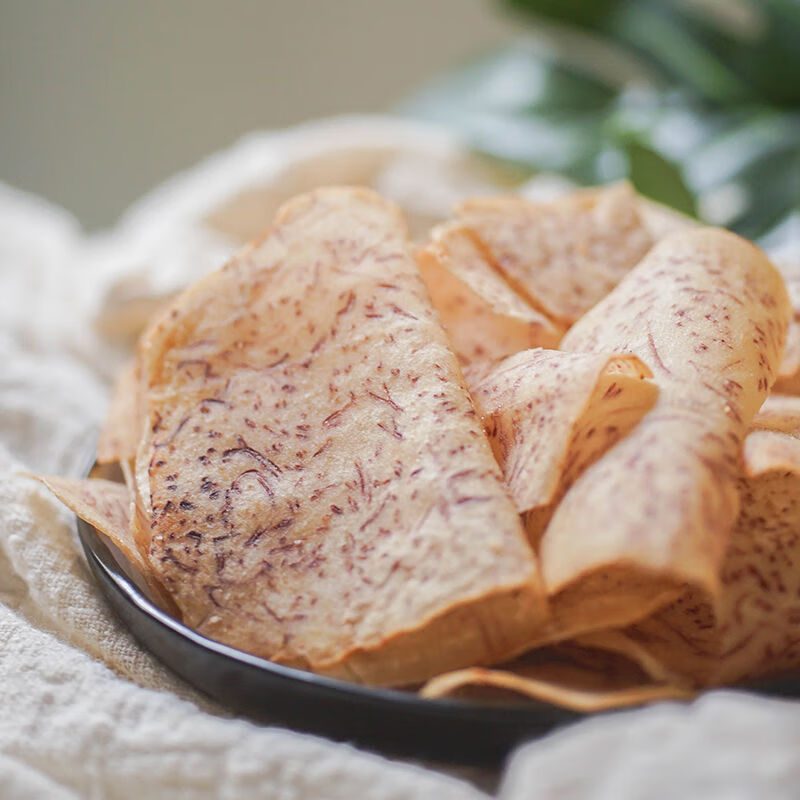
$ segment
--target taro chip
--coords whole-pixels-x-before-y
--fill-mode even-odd
[[[53,495],[78,516],[90,524],[113,543],[137,571],[147,578],[151,573],[146,557],[130,533],[131,497],[128,487],[119,483],[99,478],[75,479],[53,476],[30,475],[51,491]]]
[[[669,207],[641,196],[637,196],[637,207],[641,220],[655,242],[671,234],[699,228],[701,223],[688,216]]]
[[[649,673],[669,671],[674,681],[695,686],[713,686],[766,676],[800,667],[800,487],[800,440],[781,432],[757,431],[747,437],[743,453],[745,473],[740,480],[741,509],[721,571],[722,590],[716,598],[694,588],[674,603],[624,631],[615,633],[647,656],[638,660]]]
[[[554,505],[577,477],[613,444],[628,433],[654,404],[657,393],[656,385],[648,380],[651,371],[635,356],[615,356],[536,349],[524,351],[506,359],[474,385],[470,384],[471,372],[464,373],[508,487],[519,512],[529,512],[528,533],[535,546]]]
[[[431,242],[418,252],[420,271],[454,349],[462,364],[499,359],[516,352],[538,346],[555,347],[565,331],[516,294],[491,267],[474,236],[467,227],[453,223],[434,229]]]
[[[587,647],[611,654],[615,654],[629,663],[636,663],[645,675],[649,677],[652,681],[660,684],[681,687],[686,685],[686,681],[673,671],[654,653],[629,635],[628,629],[604,629],[580,634],[569,642],[580,647]]]
[[[779,374],[775,386],[776,391],[790,395],[800,395],[800,310],[794,312],[792,320],[789,327],[783,360],[780,366]]]
[[[496,700],[506,694],[554,704],[576,711],[587,713],[638,705],[665,699],[686,699],[692,695],[684,688],[654,683],[636,663],[612,652],[568,644],[541,648],[497,669],[469,668],[434,677],[421,690],[422,696],[430,698],[454,696],[480,700]]]
[[[538,203],[516,196],[479,198],[464,202],[457,210],[457,219],[473,231],[493,267],[502,275],[514,290],[562,326],[569,326],[607,294],[641,259],[655,242],[639,210],[639,200],[629,184],[620,184],[607,188],[596,188],[573,193],[552,202]]]
[[[107,415],[102,427],[97,449],[97,462],[103,464],[134,460],[141,431],[139,408],[139,373],[137,360],[132,360],[120,373],[114,385]]]
[[[130,503],[130,493],[126,486],[116,482],[97,478],[75,479],[53,476],[44,476],[32,475],[54,494],[62,503],[112,541],[132,564],[142,571],[147,571],[145,561],[135,542],[129,537]]]
[[[590,576],[613,573],[632,590],[619,596],[621,605],[652,597],[652,580],[680,586],[686,581],[714,593],[719,587],[719,570],[738,511],[737,481],[740,444],[774,380],[780,361],[789,314],[788,299],[779,274],[759,249],[732,234],[711,228],[671,235],[657,245],[634,271],[609,295],[571,329],[561,346],[569,352],[634,354],[650,367],[659,390],[657,404],[626,437],[584,472],[566,493],[542,538],[540,551],[544,578],[556,606],[559,594],[573,590],[573,602],[591,615],[596,598],[577,593]],[[612,596],[601,599],[613,606]]]
[[[774,391],[785,394],[794,395],[800,394],[800,260],[794,254],[791,258],[778,260],[776,264],[781,272],[788,292],[792,308],[792,316],[787,336],[787,340]]]
[[[800,437],[800,397],[793,395],[773,394],[768,396],[753,421],[752,426],[753,430],[777,431],[789,434],[796,437]]]
[[[149,436],[140,447],[136,472],[152,517],[151,562],[192,627],[213,638],[275,660],[375,684],[410,684],[450,668],[496,662],[523,650],[547,613],[536,562],[470,399],[457,362],[423,284],[398,210],[365,189],[331,188],[299,197],[281,209],[272,232],[184,294],[149,332],[140,346]]]

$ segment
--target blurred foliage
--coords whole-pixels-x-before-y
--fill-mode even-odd
[[[765,102],[781,106],[797,106],[800,100],[800,4],[795,0],[503,0],[503,4],[536,18],[549,19],[600,34],[635,51],[658,67],[667,81],[686,85],[708,100],[724,103],[739,102]]]
[[[405,105],[411,113],[449,125],[467,138],[477,150],[531,172],[560,172],[579,182],[593,184],[628,177],[642,194],[757,239],[800,211],[800,0],[502,0],[502,4],[532,23],[532,37],[439,79]]]

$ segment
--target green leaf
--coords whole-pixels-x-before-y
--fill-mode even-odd
[[[691,87],[702,96],[719,101],[732,102],[751,99],[750,89],[709,44],[709,37],[703,35],[698,26],[677,14],[665,4],[643,2],[630,5],[614,20],[614,31],[620,39],[629,43],[642,55],[650,58],[658,64],[670,81]]]
[[[625,3],[618,0],[503,0],[502,4],[515,10],[538,15],[573,25],[594,29],[603,29],[608,19]]]
[[[604,26],[609,14],[618,22],[614,41],[601,42],[584,34],[565,34],[550,26],[551,46],[517,44],[503,52],[474,62],[440,79],[403,106],[405,112],[439,122],[458,132],[477,151],[512,166],[518,175],[554,170],[584,184],[596,184],[627,177],[647,196],[689,214],[695,214],[753,238],[763,237],[792,215],[800,219],[800,109],[771,106],[766,102],[729,102],[743,92],[740,65],[732,72],[728,57],[719,57],[718,46],[742,33],[714,27],[699,9],[709,2],[640,0],[639,11],[631,12],[627,0],[600,3],[581,16],[577,0],[550,4],[536,0],[518,0],[518,4],[550,10],[551,17],[575,12],[584,26]],[[643,72],[643,81],[630,81],[628,67],[617,69],[626,56],[617,42],[624,36],[667,13],[671,13],[647,32],[668,81],[659,83]],[[800,0],[765,0],[764,6],[787,17],[787,29],[800,23]],[[785,65],[784,52],[767,66]]]
[[[692,87],[707,99],[722,103],[738,101],[756,102],[765,101],[788,107],[800,103],[800,3],[794,0],[565,0],[502,0],[502,4],[535,20],[546,19],[592,31],[631,48],[658,68],[670,82]]]
[[[532,43],[518,42],[505,50],[470,62],[460,68],[441,77],[413,97],[405,106],[415,111],[441,115],[449,108],[519,114],[549,109],[567,113],[572,110],[583,113],[608,107],[617,97],[619,87],[608,83],[594,74],[574,68],[567,61],[542,52]]]
[[[690,216],[696,216],[696,208],[694,198],[686,184],[679,166],[670,162],[650,148],[637,141],[629,141],[624,147],[628,163],[627,176],[640,193],[663,204],[670,206]]]

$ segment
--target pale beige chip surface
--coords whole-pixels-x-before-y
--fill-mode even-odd
[[[98,478],[74,479],[55,476],[45,476],[31,475],[43,484],[65,505],[111,540],[138,569],[146,572],[146,564],[142,555],[129,533],[131,499],[129,491],[125,485],[116,482]]]
[[[209,636],[266,657],[372,683],[409,684],[451,667],[490,663],[520,651],[545,615],[537,565],[467,392],[457,362],[424,288],[398,211],[366,189],[331,188],[297,198],[282,209],[270,234],[184,294],[144,338],[140,350],[151,438],[139,451],[137,474],[147,473],[152,520],[151,561],[190,625]]]
[[[537,203],[515,196],[478,198],[462,203],[456,210],[458,220],[474,232],[492,264],[516,291],[559,324],[568,326],[605,296],[637,263],[653,245],[654,238],[641,216],[637,195],[627,183],[608,187],[578,191],[550,203]]]
[[[800,395],[800,311],[795,311],[787,335],[787,341],[782,362],[780,366],[778,378],[775,385],[776,391],[790,395]]]
[[[139,368],[135,359],[127,364],[120,373],[114,385],[107,415],[102,427],[97,448],[97,463],[104,464],[133,460],[141,433],[139,409]]]
[[[745,474],[740,480],[741,509],[721,571],[722,589],[718,599],[694,589],[658,613],[615,636],[623,637],[647,656],[638,660],[649,673],[665,669],[688,685],[705,686],[732,683],[800,667],[800,440],[780,432],[758,431],[748,435],[743,454]]]
[[[793,256],[788,259],[782,259],[776,262],[786,285],[792,308],[792,316],[788,332],[786,345],[775,388],[777,392],[794,395],[800,394],[800,260]]]
[[[470,376],[467,372],[468,385],[509,489],[520,512],[540,510],[553,504],[586,467],[629,431],[654,404],[657,393],[656,385],[646,379],[651,377],[650,370],[636,357],[536,349],[524,351],[505,359],[475,385],[470,385]],[[531,539],[536,543],[546,515],[539,514]]]
[[[517,295],[493,269],[474,234],[465,226],[454,222],[434,229],[429,243],[418,251],[419,266],[434,306],[439,314],[454,350],[464,365],[478,361],[497,360],[518,351],[534,347],[555,347],[565,331]]]
[[[753,420],[752,430],[771,430],[790,434],[794,436],[800,436],[800,397],[793,395],[785,395],[772,393],[766,399]]]
[[[147,588],[152,598],[169,613],[176,615],[177,611],[171,599],[155,576],[148,561],[145,541],[136,535],[130,519],[136,515],[130,491],[124,484],[100,478],[73,479],[65,477],[30,475],[47,487],[64,505],[106,537],[117,547]]]
[[[639,195],[636,199],[637,209],[643,223],[655,242],[671,234],[698,228],[702,225],[695,219],[660,203]]]
[[[739,450],[750,423],[774,380],[781,356],[789,314],[788,299],[779,274],[756,247],[730,233],[709,228],[669,236],[655,247],[620,286],[575,325],[561,344],[569,352],[619,352],[635,354],[651,368],[659,390],[658,402],[633,431],[584,472],[565,495],[541,541],[542,570],[549,591],[556,594],[593,571],[627,570],[634,582],[637,571],[682,584],[685,580],[713,591],[718,587],[719,569],[738,510],[737,481]]]

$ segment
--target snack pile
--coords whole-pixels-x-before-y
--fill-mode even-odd
[[[400,211],[368,189],[332,186],[297,197],[282,207],[268,232],[171,302],[141,335],[135,359],[119,378],[98,447],[97,462],[120,465],[126,482],[40,477],[55,495],[117,545],[162,607],[205,636],[276,662],[369,685],[417,688],[427,697],[505,691],[588,711],[674,697],[800,667],[800,417],[799,325],[782,276],[757,247],[729,232],[708,228],[647,202],[625,184],[576,192],[555,202],[535,203],[512,195],[466,201],[420,245],[411,243]]]

